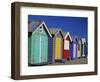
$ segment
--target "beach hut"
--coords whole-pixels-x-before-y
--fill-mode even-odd
[[[71,56],[70,58],[70,44],[72,41],[72,39],[69,33],[70,32],[67,32],[64,38],[64,42],[63,53],[63,60],[70,60]]]
[[[28,26],[28,64],[31,65],[41,65],[49,63],[48,62],[48,47],[49,49],[48,44],[49,43],[48,40],[51,36],[52,37],[44,21],[33,21],[29,23]]]
[[[84,45],[84,52],[86,58],[88,55],[88,44],[87,39]]]
[[[82,38],[82,57],[86,57],[88,52],[88,46],[87,42],[85,38]]]
[[[78,41],[77,36],[76,36],[72,38],[72,41],[70,45],[71,56],[71,60],[73,60],[77,58],[78,45]]]
[[[55,28],[57,29],[51,28],[50,31],[52,35],[53,43],[52,47],[53,45],[53,53],[52,51],[53,55],[53,60],[54,58],[53,62],[62,62],[63,48],[63,33],[61,29]]]
[[[81,38],[78,38],[78,47],[77,58],[80,58],[82,53],[81,54],[82,50],[82,42]]]

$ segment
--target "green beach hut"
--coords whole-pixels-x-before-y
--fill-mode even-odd
[[[44,21],[33,21],[29,23],[28,26],[28,64],[31,65],[43,65],[48,63],[48,41],[49,37],[52,37],[47,27],[47,26]]]

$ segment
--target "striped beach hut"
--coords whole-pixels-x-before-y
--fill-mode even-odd
[[[77,36],[76,36],[72,38],[72,41],[70,45],[71,55],[71,60],[73,60],[77,58],[78,45],[78,41]]]
[[[57,28],[58,29],[51,28],[50,31],[52,35],[53,43],[53,57],[54,61],[52,62],[62,62],[63,48],[63,34],[62,30]]]
[[[28,64],[31,65],[41,65],[49,63],[48,62],[48,47],[49,49],[48,44],[49,43],[48,40],[51,36],[52,37],[44,21],[33,21],[29,23],[28,26]]]
[[[64,41],[63,54],[63,60],[70,60],[71,56],[70,58],[70,44],[72,41],[72,40],[71,36],[69,32],[68,31],[64,37]]]

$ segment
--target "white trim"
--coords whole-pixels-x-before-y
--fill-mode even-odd
[[[65,40],[69,35],[69,37],[72,43],[72,39],[69,32],[67,32],[64,38]]]
[[[59,28],[58,30],[54,35],[54,36],[58,35],[56,34],[61,31],[61,34],[62,32],[61,28],[60,30]],[[64,34],[62,34],[62,35],[63,35]]]
[[[47,27],[47,26],[44,21],[42,23],[44,24],[46,29],[50,36],[51,38],[52,36],[50,32]]]
[[[43,27],[42,24],[44,24],[46,29],[49,34],[50,37],[52,37],[51,33],[50,32],[47,27],[47,26],[43,20],[42,23],[35,29],[34,34],[35,32],[39,27]]]

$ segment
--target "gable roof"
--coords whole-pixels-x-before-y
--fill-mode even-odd
[[[28,22],[28,32],[32,32],[33,31],[37,28],[42,24],[42,21],[30,21],[32,22]]]
[[[69,35],[69,37],[72,43],[72,38],[69,32],[67,32],[64,38],[65,40]]]
[[[33,32],[37,30],[37,28],[38,28],[43,25],[44,25],[44,27],[46,30],[50,37],[52,37],[52,36],[48,28],[47,27],[47,26],[44,21],[33,21],[29,23],[28,26],[28,32]]]
[[[59,29],[60,28],[49,28],[49,30],[51,34],[55,34]]]
[[[55,33],[55,37],[59,31],[60,32],[62,37],[63,37],[63,33],[61,29],[57,29],[59,30]]]
[[[76,36],[71,36],[73,42],[78,42],[78,37]]]
[[[61,29],[57,28],[51,28],[49,29],[51,34],[52,34],[52,37],[55,37],[56,36],[58,32],[60,32],[63,39],[63,31]]]
[[[86,41],[86,39],[84,38],[82,38],[82,43],[83,45]]]

